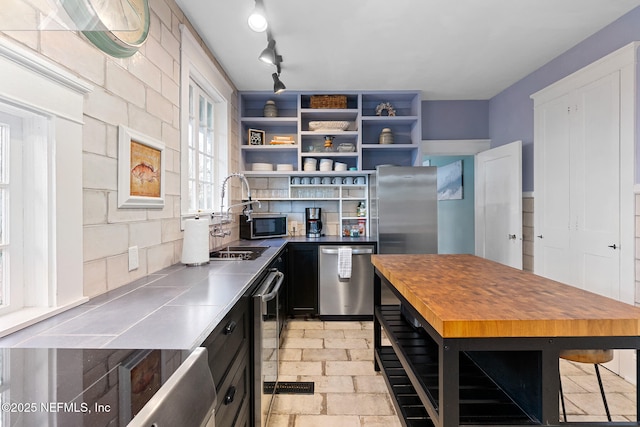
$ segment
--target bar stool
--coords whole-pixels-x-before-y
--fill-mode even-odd
[[[598,365],[604,363],[611,361],[613,358],[613,350],[565,350],[561,351],[559,357],[563,359],[575,362],[593,364],[595,369],[596,374],[604,406],[608,421],[611,422],[611,416],[606,399]],[[562,389],[561,377],[560,379],[560,394],[564,419],[564,422],[567,422],[565,404]]]

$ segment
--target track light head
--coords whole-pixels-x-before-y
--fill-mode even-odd
[[[254,9],[251,13],[248,18],[248,24],[251,29],[256,32],[263,32],[268,28],[268,23],[266,18],[266,14],[263,6],[261,0],[256,0]]]
[[[276,53],[275,46],[275,40],[269,39],[267,47],[263,50],[259,56],[259,59],[265,63],[272,65],[277,63],[278,57]]]
[[[279,78],[279,74],[277,73],[273,73],[272,76],[274,83],[274,92],[275,94],[279,94],[285,91],[286,87]]]

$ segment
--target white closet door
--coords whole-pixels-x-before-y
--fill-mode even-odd
[[[570,143],[569,95],[565,95],[536,108],[535,163],[535,186],[534,211],[537,218],[534,260],[534,272],[542,276],[565,283],[575,283],[574,269],[566,267],[571,264],[570,241],[570,164]]]
[[[620,144],[619,73],[615,72],[576,91],[572,99],[571,112],[572,131],[571,140],[571,249],[575,257],[576,286],[606,296],[618,299],[620,294],[619,286],[620,238],[619,212],[620,208]]]
[[[543,276],[614,298],[619,298],[620,275],[619,266],[620,227],[619,223],[620,207],[620,80],[619,73],[615,72],[536,108],[536,148],[536,188],[535,209],[538,220],[536,235],[535,272]]]

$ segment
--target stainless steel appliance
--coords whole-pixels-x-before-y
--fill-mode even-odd
[[[322,233],[321,208],[305,208],[306,236],[314,238],[317,237],[321,237]]]
[[[350,246],[346,256],[350,256],[350,268],[346,278],[341,278],[339,262],[340,251],[344,246],[335,245],[319,246],[319,315],[324,318],[329,318],[334,316],[359,318],[370,318],[373,314],[373,279],[374,273],[370,255],[374,253],[374,245],[356,245]]]
[[[264,215],[252,214],[250,222],[246,215],[240,215],[240,238],[245,239],[259,239],[281,237],[285,237],[288,235],[287,220],[287,215]]]
[[[280,333],[278,309],[279,305],[279,293],[284,280],[284,273],[272,267],[267,273],[253,296],[254,330],[254,384],[255,402],[254,413],[255,417],[253,426],[262,427],[267,425],[276,388],[278,379]]]
[[[158,391],[145,405],[131,421],[128,426],[132,427],[155,426],[165,425],[169,426],[202,427],[215,427],[215,418],[214,410],[216,406],[217,398],[214,383],[208,363],[206,348],[199,347],[194,350]]]
[[[373,219],[377,218],[378,253],[389,254],[438,253],[437,220],[437,167],[413,167],[381,166],[377,168],[375,187],[372,190],[377,212],[372,212]]]

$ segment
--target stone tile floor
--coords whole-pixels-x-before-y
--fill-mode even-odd
[[[293,320],[288,323],[281,352],[280,381],[315,381],[315,391],[314,395],[300,395],[288,394],[276,395],[268,427],[312,427],[329,426],[352,427],[401,427],[383,377],[373,369],[373,322],[327,322],[311,320]],[[606,417],[592,365],[576,364],[560,360],[568,421],[605,421]],[[601,369],[606,394],[614,422],[635,420],[635,387],[606,369]]]

